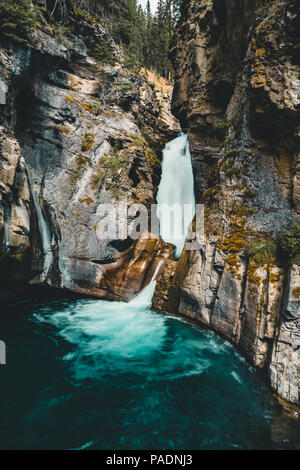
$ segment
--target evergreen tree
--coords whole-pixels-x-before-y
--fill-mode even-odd
[[[137,68],[146,67],[167,78],[172,76],[172,67],[169,57],[169,47],[174,33],[174,29],[179,16],[179,11],[182,0],[159,0],[156,12],[152,14],[150,1],[148,0],[144,11],[137,0],[0,0],[0,33],[16,41],[30,46],[28,39],[31,32],[35,30],[41,22],[45,22],[64,27],[71,23],[70,18],[75,15],[79,16],[90,15],[99,16],[105,23],[110,33],[116,42],[123,46],[126,53],[128,67]]]
[[[145,11],[141,7],[136,0],[73,0],[76,2],[87,2],[91,10],[95,13],[105,18],[110,27],[110,31],[115,40],[119,43],[123,45],[127,54],[127,65],[130,67],[136,66],[139,68],[144,66],[167,78],[172,77],[172,66],[169,57],[169,47],[174,33],[174,29],[178,20],[180,8],[182,0],[159,0],[155,14],[152,13],[150,1],[148,0]]]
[[[0,33],[16,42],[21,43],[26,46],[30,46],[28,39],[29,34],[35,30],[39,24],[39,16],[40,12],[39,7],[40,7],[39,2],[32,3],[31,0],[3,0],[0,4]]]

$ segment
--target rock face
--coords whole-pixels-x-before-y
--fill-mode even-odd
[[[0,48],[1,90],[5,103],[0,105],[0,215],[0,272],[6,287],[20,283],[45,284],[81,293],[114,299],[128,299],[137,293],[149,279],[149,274],[156,269],[156,255],[165,250],[158,240],[138,241],[134,242],[129,239],[119,242],[119,234],[105,240],[99,239],[99,226],[104,220],[98,209],[104,204],[111,204],[110,212],[118,208],[120,198],[127,197],[126,204],[144,203],[148,208],[154,202],[161,170],[160,157],[162,148],[180,129],[170,110],[172,88],[166,82],[158,84],[153,77],[131,74],[124,66],[123,53],[112,40],[101,23],[88,18],[75,20],[66,37],[59,41],[48,31],[39,30],[31,37],[32,49],[25,49],[3,40]],[[100,61],[93,54],[94,43],[105,43],[110,50],[109,58]]]
[[[187,316],[214,330],[237,346],[255,366],[268,369],[272,386],[282,398],[292,403],[300,404],[300,266],[296,263],[278,262],[272,250],[272,244],[285,229],[300,218],[300,73],[300,18],[298,0],[183,0],[183,14],[178,26],[171,52],[176,73],[172,107],[183,128],[189,132],[194,171],[197,202],[205,204],[205,241],[197,251],[184,250],[179,262],[172,258],[172,246],[150,236],[133,240],[117,232],[104,240],[99,235],[106,222],[100,208],[109,203],[109,224],[114,227],[120,215],[120,201],[126,197],[125,206],[142,203],[148,208],[154,203],[160,176],[160,155],[165,143],[177,134],[180,126],[170,111],[171,87],[145,71],[138,76],[125,69],[123,54],[98,20],[76,18],[65,38],[59,40],[48,30],[39,30],[31,38],[32,47],[26,49],[3,40],[0,45],[0,274],[2,290],[15,290],[17,284],[43,284],[80,293],[119,300],[130,299],[160,271],[153,303],[154,308]],[[110,52],[107,60],[96,58],[93,47],[96,43],[105,43]],[[264,258],[250,251],[255,241],[265,247]]]
[[[237,346],[255,366],[268,368],[272,386],[281,397],[292,403],[300,404],[300,337],[299,266],[279,263],[271,255],[264,258],[247,255],[247,249],[256,241],[267,247],[294,221],[299,220],[300,69],[299,65],[300,25],[299,1],[293,0],[258,1],[207,0],[184,0],[182,18],[179,23],[171,52],[176,72],[173,102],[173,110],[184,128],[189,130],[196,187],[197,202],[205,204],[205,242],[200,250],[185,252],[177,266],[173,266],[159,278],[154,307],[188,316],[213,329]]]

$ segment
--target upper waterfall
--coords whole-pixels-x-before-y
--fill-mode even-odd
[[[189,148],[188,135],[182,132],[177,138],[167,144],[163,152],[162,175],[157,197],[157,201],[158,205],[157,214],[160,221],[160,233],[163,240],[176,245],[176,257],[179,257],[183,249],[189,226],[195,214],[194,178],[191,161],[191,156]]]

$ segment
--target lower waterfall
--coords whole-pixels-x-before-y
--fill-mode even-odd
[[[1,331],[8,348],[7,366],[1,366],[0,448],[11,449],[156,449],[274,449],[282,445],[271,440],[270,431],[274,420],[275,437],[278,436],[278,424],[270,403],[270,393],[267,386],[231,345],[206,330],[201,330],[181,319],[151,311],[149,307],[154,287],[153,283],[129,303],[89,299],[33,300],[14,305],[2,313],[4,320]],[[300,430],[296,428],[289,438],[296,440]],[[284,441],[284,448],[292,448],[292,443]],[[29,367],[20,367],[21,361]]]

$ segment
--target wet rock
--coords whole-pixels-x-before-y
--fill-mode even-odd
[[[112,213],[119,205],[119,200],[126,197],[128,206],[138,202],[149,208],[154,202],[161,170],[160,160],[163,147],[179,130],[179,124],[171,114],[170,107],[172,88],[166,81],[152,83],[146,72],[137,77],[125,69],[123,53],[100,23],[77,18],[70,28],[67,41],[58,41],[49,32],[39,30],[31,37],[32,49],[26,49],[7,42],[0,47],[1,74],[7,90],[6,105],[0,105],[1,143],[0,175],[1,181],[1,252],[0,271],[4,273],[9,260],[11,264],[10,277],[12,283],[18,276],[33,284],[45,283],[55,287],[111,299],[132,298],[148,280],[148,271],[155,267],[155,250],[160,250],[158,241],[142,247],[138,241],[125,249],[113,243],[120,238],[118,232],[104,239],[97,235],[102,221],[100,209],[103,204],[110,204]],[[93,55],[94,43],[104,41],[110,48],[114,63],[99,63]]]
[[[175,311],[193,318],[224,336],[237,346],[254,365],[269,370],[272,386],[282,398],[294,403],[299,403],[299,373],[298,322],[299,304],[295,288],[299,284],[297,266],[288,274],[288,268],[277,260],[261,261],[247,255],[247,246],[255,241],[276,240],[291,223],[299,217],[299,137],[300,133],[298,40],[299,6],[296,1],[282,1],[233,2],[210,0],[184,0],[182,17],[179,23],[171,52],[176,72],[173,100],[173,110],[184,128],[189,130],[196,187],[197,202],[205,205],[205,226],[206,240],[201,250],[187,253],[187,266],[180,286],[173,283],[174,274],[171,268],[169,281],[165,279],[169,294],[161,306],[163,310],[176,289]]]

